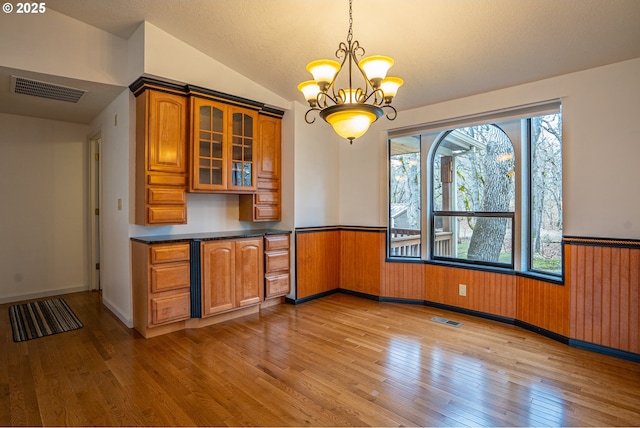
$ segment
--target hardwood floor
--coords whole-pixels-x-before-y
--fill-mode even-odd
[[[63,296],[85,325],[81,330],[14,344],[4,304],[0,308],[6,314],[0,318],[0,425],[91,426],[119,425],[136,426],[219,425],[290,426],[415,426],[624,426],[640,424],[640,364],[573,348],[516,327],[426,307],[375,302],[339,293],[296,306],[286,305],[265,309],[261,313],[201,329],[177,332],[146,340],[122,324],[101,304],[99,294],[88,292]],[[433,323],[433,315],[464,322],[460,328]]]

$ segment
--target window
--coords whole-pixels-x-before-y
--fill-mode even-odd
[[[515,205],[515,156],[512,142],[500,128],[493,124],[453,129],[437,139],[435,151],[432,162],[433,180],[431,222],[431,257],[435,259],[464,260],[470,263],[497,265],[508,267],[513,267],[513,236]]]
[[[562,163],[562,126],[560,113],[530,118],[531,131],[530,162],[530,210],[529,245],[531,249],[529,253],[529,270],[558,275],[562,274]]]
[[[562,127],[559,101],[538,106],[524,107],[507,112],[451,122],[424,126],[407,135],[389,135],[389,258],[417,258],[443,263],[459,263],[559,276],[562,272]]]
[[[390,211],[389,215],[390,233],[390,250],[390,256],[421,257],[421,168],[420,153],[420,138],[413,136],[396,139],[390,142]]]

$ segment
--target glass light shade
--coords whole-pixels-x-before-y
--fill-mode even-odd
[[[317,104],[317,97],[320,91],[318,84],[314,81],[311,80],[302,82],[298,86],[298,90],[303,93],[305,98],[312,108]]]
[[[392,98],[395,97],[400,86],[402,86],[404,82],[403,79],[396,77],[387,77],[381,82],[380,88],[383,92],[385,101],[387,104],[391,102]]]
[[[382,114],[382,110],[377,107],[369,105],[339,105],[321,112],[321,116],[325,121],[329,123],[337,134],[342,137],[351,140],[358,138],[365,134],[371,124],[377,120]]]
[[[362,59],[359,64],[374,87],[377,88],[382,80],[386,77],[387,72],[394,63],[393,59],[386,56],[377,55]]]
[[[317,60],[310,62],[307,66],[307,70],[312,74],[314,79],[318,84],[321,90],[326,91],[326,89],[333,80],[336,74],[340,68],[340,64],[338,62],[331,60]]]

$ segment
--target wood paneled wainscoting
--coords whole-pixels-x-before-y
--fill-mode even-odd
[[[640,241],[596,238],[565,237],[565,283],[570,291],[570,306],[569,335],[576,345],[587,347],[593,344],[640,355]]]
[[[567,237],[564,242],[565,278],[564,283],[510,272],[505,273],[427,263],[418,260],[403,262],[386,260],[386,228],[333,226],[296,230],[297,292],[295,302],[301,302],[339,291],[379,300],[423,304],[512,323],[572,345],[640,361],[640,319],[638,297],[640,286],[640,241],[609,240]],[[459,284],[467,284],[467,296],[459,296]]]

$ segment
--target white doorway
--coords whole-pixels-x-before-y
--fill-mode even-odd
[[[101,163],[101,136],[99,134],[90,139],[89,160],[90,186],[89,193],[90,193],[89,222],[90,227],[89,240],[90,253],[89,274],[90,290],[95,291],[101,291],[100,274],[101,235],[100,212],[101,190],[101,173],[100,169]]]

